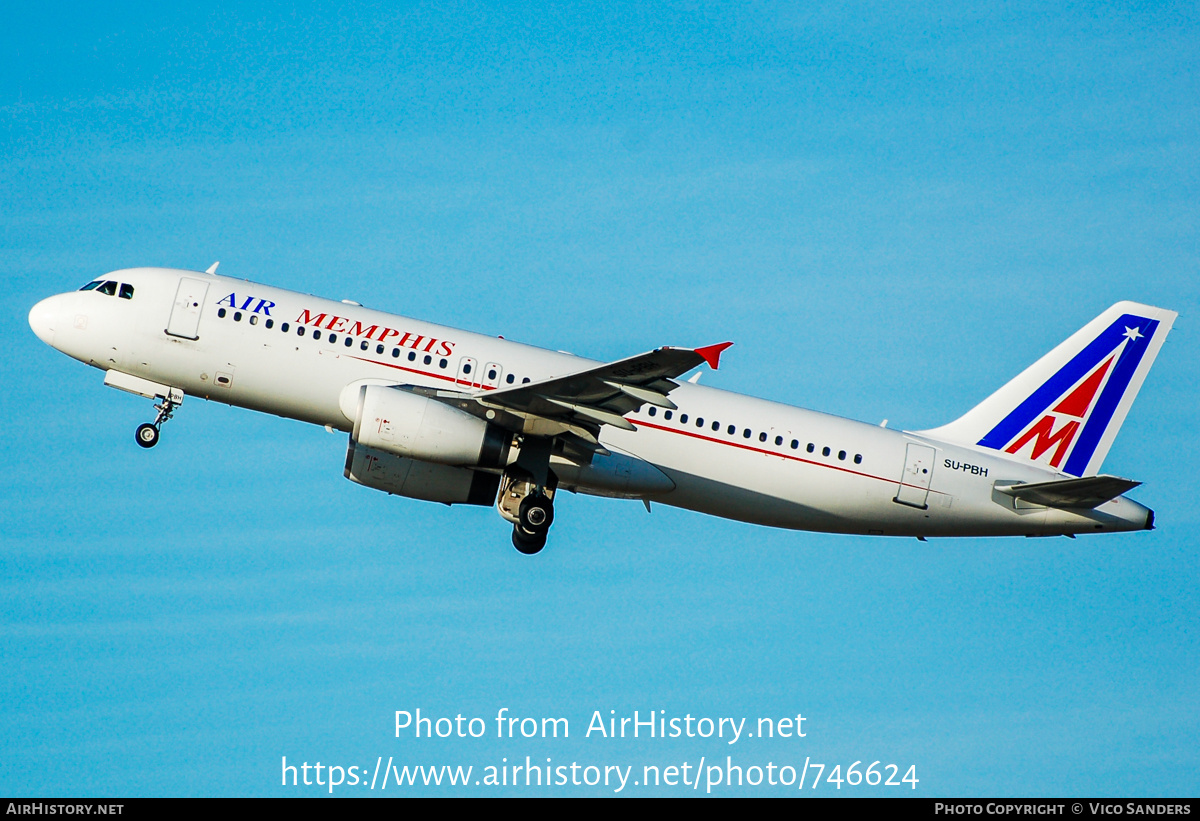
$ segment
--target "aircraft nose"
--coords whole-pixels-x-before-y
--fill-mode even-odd
[[[29,324],[34,333],[44,342],[50,346],[54,345],[55,326],[58,319],[58,302],[54,296],[38,302],[31,310],[29,316]]]

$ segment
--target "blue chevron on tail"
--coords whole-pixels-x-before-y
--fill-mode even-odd
[[[1041,464],[1072,476],[1096,475],[1177,315],[1173,311],[1122,301],[1106,311],[966,414],[948,425],[920,433],[930,438],[1009,454],[1015,459]]]

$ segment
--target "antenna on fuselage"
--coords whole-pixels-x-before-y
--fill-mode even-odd
[[[204,272],[211,275],[215,275],[215,274],[220,263],[219,261],[216,261]]]

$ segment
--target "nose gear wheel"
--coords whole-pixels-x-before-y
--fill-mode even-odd
[[[175,410],[183,402],[183,393],[175,389],[171,389],[171,394],[163,398],[161,403],[155,405],[157,413],[154,423],[144,423],[138,426],[135,433],[135,439],[138,445],[144,448],[152,448],[157,444],[160,438],[161,426],[172,417]]]

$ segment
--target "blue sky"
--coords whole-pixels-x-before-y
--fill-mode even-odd
[[[876,761],[916,764],[920,795],[1195,795],[1199,760],[1195,479],[1198,141],[1197,20],[1194,8],[1168,4],[669,4],[403,4],[399,5],[41,6],[10,10],[0,41],[0,258],[7,273],[0,522],[0,791],[33,795],[317,795],[279,787],[281,761],[494,765],[504,758],[661,766],[731,754],[739,764]],[[150,403],[101,387],[101,375],[41,345],[25,323],[32,303],[117,268],[152,264],[203,269],[219,258],[225,273],[609,360],[665,344],[736,343],[705,383],[896,427],[925,428],[953,419],[1116,300],[1132,298],[1181,313],[1104,469],[1146,482],[1130,495],[1157,510],[1156,532],[1069,540],[878,540],[769,530],[664,508],[578,497],[562,498],[549,548],[534,560],[517,555],[497,514],[385,497],[342,479],[345,437],[297,423],[189,399],[152,453],[132,441]],[[594,710],[741,717],[806,715],[805,740],[601,740],[581,737]],[[573,737],[547,742],[393,738],[394,710],[429,714],[567,716]]]

